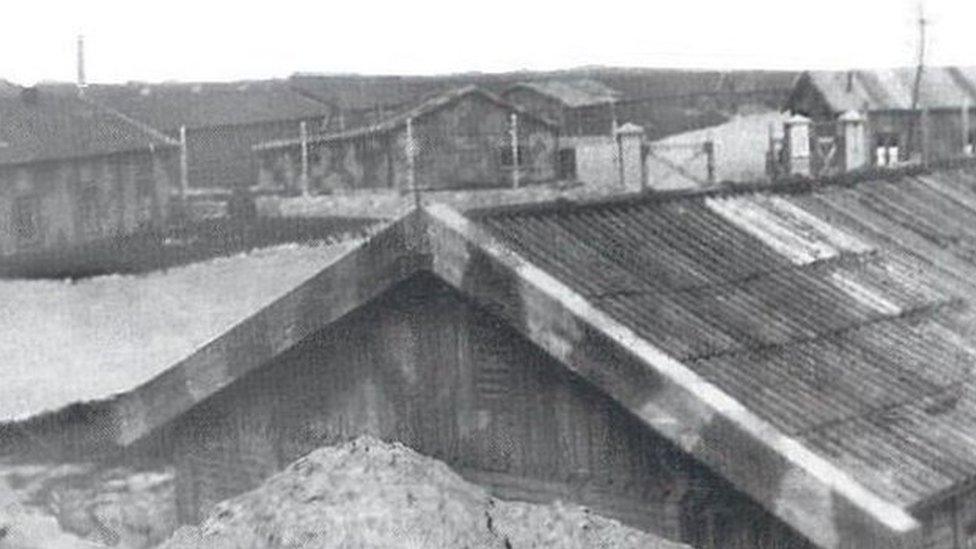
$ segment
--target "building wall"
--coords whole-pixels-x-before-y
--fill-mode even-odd
[[[418,118],[413,125],[415,148],[414,168],[416,184],[422,188],[433,189],[495,187],[509,185],[512,180],[512,168],[503,165],[503,155],[510,150],[510,111],[479,95],[468,95],[444,108]],[[406,130],[402,127],[388,133],[377,133],[340,140],[311,142],[309,146],[309,190],[314,193],[409,188]],[[519,143],[523,152],[520,169],[520,181],[526,183],[555,180],[557,136],[549,127],[531,118],[522,116],[519,120]],[[261,187],[298,189],[301,172],[301,149],[296,146],[261,153],[258,183]]]
[[[198,188],[246,188],[255,185],[258,180],[258,169],[252,147],[257,144],[282,139],[297,138],[300,134],[300,120],[287,120],[254,124],[195,128],[187,129],[187,166],[189,187]],[[307,130],[310,134],[319,132],[327,121],[326,117],[306,120]],[[178,131],[172,137],[179,138]]]
[[[604,136],[572,136],[561,139],[561,147],[575,149],[576,171],[577,179],[585,184],[610,188],[621,187],[621,182],[619,156],[619,146],[616,139],[609,135]]]
[[[530,89],[522,88],[516,88],[506,92],[504,96],[506,100],[523,108],[530,112],[554,122],[558,124],[561,135],[572,136],[585,136],[612,135],[615,108],[609,104],[605,104],[577,107],[566,106],[553,98]]]
[[[408,281],[193,409],[173,426],[179,513],[184,522],[201,520],[211,504],[249,489],[291,461],[317,447],[336,443],[366,433],[388,440],[398,440],[427,455],[443,460],[464,476],[487,487],[500,498],[542,502],[560,499],[584,504],[598,512],[666,536],[691,541],[703,547],[808,547],[806,542],[724,482],[644,426],[621,407],[566,370],[502,322],[465,301],[428,275]]]
[[[0,168],[0,255],[57,248],[129,234],[141,229],[162,228],[167,220],[170,194],[175,181],[177,156],[175,150],[122,154]],[[32,203],[37,237],[28,242],[18,235],[17,211]]]
[[[976,490],[970,489],[936,504],[918,513],[919,518],[923,525],[924,545],[925,549],[969,549],[976,548]]]
[[[415,161],[418,185],[428,188],[481,187],[506,186],[512,184],[512,167],[504,165],[503,156],[511,152],[511,111],[479,95],[469,95],[460,99],[450,108],[438,110],[417,120],[414,126],[414,136],[418,147]],[[520,160],[519,181],[526,183],[554,180],[557,139],[553,130],[531,117],[521,115],[518,119],[518,143],[523,156]]]
[[[898,136],[900,160],[905,161],[914,156],[920,159],[922,134],[921,115],[907,110],[897,111],[874,111],[867,113],[866,136],[873,161],[879,136],[883,134],[893,134]],[[947,109],[933,110],[928,113],[927,145],[926,150],[930,160],[960,158],[964,153],[966,143],[961,105],[959,109]],[[834,122],[841,113],[834,113],[814,86],[810,85],[809,80],[804,79],[799,82],[787,106],[792,111],[811,118],[815,122]],[[976,130],[976,108],[972,108],[969,115],[971,130]]]
[[[503,97],[506,101],[519,106],[527,111],[547,119],[557,124],[565,135],[569,133],[568,128],[566,128],[566,119],[565,115],[566,109],[560,101],[548,96],[527,88],[515,88],[504,92]]]

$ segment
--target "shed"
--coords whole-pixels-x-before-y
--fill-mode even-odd
[[[614,103],[622,99],[622,94],[598,80],[590,79],[572,79],[570,80],[552,80],[520,82],[510,87],[501,94],[505,99],[530,111],[557,122],[565,135],[610,135],[613,130],[614,116]]]
[[[310,192],[325,193],[343,191],[390,189],[405,191],[411,188],[411,176],[416,187],[431,190],[512,186],[516,180],[522,184],[548,181],[555,178],[555,159],[558,135],[553,123],[506,102],[495,95],[474,86],[466,86],[433,96],[378,123],[339,133],[309,136],[307,140],[291,139],[268,142],[256,146],[261,161],[259,181],[263,187],[298,189],[307,188]],[[513,116],[515,121],[517,143],[512,140]]]
[[[256,183],[256,167],[250,147],[261,142],[299,136],[301,122],[305,123],[308,131],[317,132],[327,128],[334,107],[326,102],[308,97],[296,91],[285,81],[266,80],[219,83],[168,82],[158,83],[132,82],[124,84],[88,84],[85,89],[85,96],[92,101],[114,109],[175,139],[180,139],[180,127],[186,127],[187,183],[191,188],[248,188]],[[75,85],[52,86],[73,95]]]
[[[162,227],[167,219],[169,198],[175,179],[177,143],[165,135],[112,110],[75,97],[52,93],[39,88],[24,88],[0,82],[0,255],[41,252]]]
[[[785,106],[789,110],[809,117],[816,123],[832,123],[844,112],[857,111],[866,116],[869,145],[873,151],[876,163],[883,163],[893,153],[897,161],[923,158],[923,151],[928,160],[971,156],[976,146],[976,124],[972,122],[976,109],[976,68],[948,66],[944,67],[926,67],[919,76],[916,68],[837,71],[813,71],[804,73],[799,77]],[[919,85],[916,99],[915,84],[917,76]]]

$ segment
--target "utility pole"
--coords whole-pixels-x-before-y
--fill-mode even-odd
[[[309,193],[309,161],[308,134],[306,121],[302,120],[299,124],[301,163],[300,185],[301,189],[301,194],[306,197]]]
[[[181,199],[185,205],[186,196],[188,187],[188,170],[187,147],[187,134],[185,125],[181,125],[179,132],[180,169],[180,189],[179,187]]]
[[[419,190],[416,183],[415,164],[416,146],[413,128],[413,118],[407,118],[406,123],[406,142],[407,180],[408,188],[413,195],[416,208],[420,208],[421,203]]]
[[[512,162],[512,182],[513,188],[518,188],[520,183],[519,178],[520,161],[519,156],[518,125],[518,116],[515,112],[510,115],[510,135]]]
[[[961,111],[961,126],[962,134],[963,154],[966,156],[972,156],[976,151],[971,149],[970,138],[971,129],[970,114],[970,103],[968,99],[965,99]]]
[[[928,22],[924,15],[923,3],[918,3],[918,33],[917,62],[916,71],[912,93],[912,101],[911,110],[914,121],[909,127],[907,146],[913,147],[915,139],[915,120],[920,124],[926,123],[920,116],[918,109],[920,98],[920,91],[925,65],[926,27]],[[920,149],[924,149],[928,145],[922,141]],[[919,150],[923,158],[926,154],[926,150]]]

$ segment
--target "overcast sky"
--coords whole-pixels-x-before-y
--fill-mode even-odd
[[[420,74],[468,71],[492,72],[521,69],[550,69],[596,64],[653,67],[802,69],[914,65],[918,0],[827,0],[809,1],[723,0],[563,1],[495,0],[491,2],[431,1],[320,0],[316,2],[179,0],[152,2],[89,0],[62,2],[36,0],[5,4],[0,37],[0,77],[26,85],[41,80],[73,80],[75,73],[75,38],[80,33],[86,36],[87,72],[90,82],[117,82],[131,80],[223,80],[285,76],[297,71]],[[976,0],[925,0],[929,24],[928,61],[934,64],[976,65]]]

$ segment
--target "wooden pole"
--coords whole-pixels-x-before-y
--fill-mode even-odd
[[[406,123],[406,148],[407,170],[407,184],[408,188],[414,195],[415,206],[420,207],[420,197],[416,182],[415,167],[416,146],[414,137],[413,126],[413,122],[412,118],[407,118]]]
[[[301,171],[300,180],[301,194],[306,197],[309,193],[309,162],[308,139],[307,125],[305,121],[301,121],[299,125],[301,148]]]
[[[976,151],[970,148],[970,104],[968,99],[965,99],[962,106],[961,115],[962,138],[963,148],[963,155],[973,155]]]
[[[513,188],[518,188],[520,183],[519,178],[520,161],[518,151],[519,151],[518,132],[518,114],[512,113],[510,117],[511,152],[512,154],[512,180]]]
[[[926,167],[930,161],[930,111],[928,106],[923,106],[921,116],[921,140],[922,162]]]
[[[179,192],[181,200],[185,202],[188,186],[188,169],[187,146],[186,126],[181,124],[179,131],[180,168],[179,179]]]
[[[615,135],[618,125],[618,121],[615,101],[610,101],[611,119],[611,135]]]
[[[710,184],[714,184],[716,179],[714,142],[710,135],[709,138],[704,144],[704,151],[706,155],[707,175],[707,182]]]

